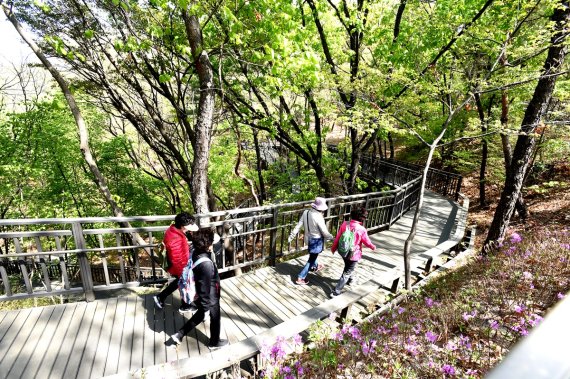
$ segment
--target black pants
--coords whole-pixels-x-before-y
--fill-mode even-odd
[[[179,277],[175,276],[173,281],[169,282],[169,283],[157,296],[160,301],[164,303],[167,297],[172,294],[172,293],[178,289],[178,285]],[[187,305],[184,301],[184,300],[181,299],[182,303],[182,306]]]
[[[213,287],[210,295],[212,299],[209,310],[210,314],[210,338],[209,345],[217,345],[220,339],[221,325],[221,320],[220,301],[221,289]],[[199,300],[195,302],[198,309],[196,313],[186,322],[180,331],[184,336],[191,332],[195,327],[204,321],[206,311],[202,306]]]
[[[343,258],[344,262],[344,269],[342,274],[335,288],[334,292],[338,294],[351,278],[353,274],[357,264],[357,261],[353,261],[348,258],[344,257],[346,258]]]

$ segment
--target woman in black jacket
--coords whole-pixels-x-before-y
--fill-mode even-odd
[[[195,262],[201,258],[206,257],[207,259],[193,268],[196,292],[198,297],[194,302],[197,306],[198,310],[185,324],[177,333],[172,336],[172,340],[177,344],[181,344],[181,339],[209,316],[210,320],[210,340],[208,346],[211,349],[216,349],[228,344],[228,340],[220,339],[221,322],[220,301],[221,288],[220,287],[220,279],[217,268],[210,258],[211,251],[214,238],[214,233],[212,229],[206,228],[193,233],[192,238],[193,251],[192,254],[192,261]]]

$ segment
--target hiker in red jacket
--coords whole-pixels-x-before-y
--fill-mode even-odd
[[[163,241],[166,251],[166,258],[168,262],[167,272],[175,278],[158,294],[153,297],[155,303],[158,308],[163,309],[165,299],[178,288],[178,281],[185,266],[187,265],[189,257],[189,248],[188,239],[186,233],[191,233],[197,231],[198,227],[195,223],[195,218],[187,212],[182,212],[175,217],[174,224],[169,227],[165,232]],[[192,305],[183,302],[178,312],[184,313],[196,310]]]

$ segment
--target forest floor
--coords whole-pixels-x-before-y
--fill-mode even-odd
[[[538,227],[550,225],[556,227],[570,224],[570,159],[556,163],[541,171],[530,176],[523,191],[529,214],[528,220],[523,220],[515,213],[511,219],[508,236],[512,231],[525,232],[530,232]],[[480,248],[485,238],[501,195],[502,185],[491,184],[487,186],[486,191],[487,207],[481,207],[479,200],[478,172],[464,177],[462,191],[470,200],[470,206],[468,218],[469,224],[477,226],[477,235],[476,246]]]

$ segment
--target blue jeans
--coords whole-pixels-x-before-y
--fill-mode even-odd
[[[314,267],[316,268],[318,265],[317,260],[318,256],[318,252],[317,254],[313,254],[311,253],[307,262],[301,271],[298,276],[299,279],[305,279],[307,276],[310,269]]]

